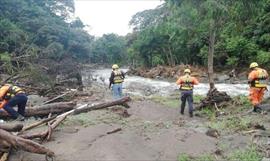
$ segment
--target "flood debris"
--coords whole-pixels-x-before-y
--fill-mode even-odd
[[[5,123],[0,123],[0,155],[1,161],[7,159],[10,149],[19,149],[33,153],[41,154],[46,155],[46,157],[54,157],[54,152],[38,143],[32,140],[37,138],[43,141],[49,141],[54,131],[68,116],[76,114],[84,113],[89,111],[103,109],[112,106],[119,105],[126,106],[126,102],[131,101],[130,97],[125,97],[120,99],[102,103],[96,104],[86,104],[76,107],[74,107],[76,104],[72,102],[67,103],[72,107],[68,111],[64,110],[57,112],[59,113],[54,113],[52,108],[57,108],[64,104],[63,102],[53,103],[40,106],[34,110],[38,111],[43,111],[41,112],[36,112],[37,116],[40,116],[40,113],[44,114],[46,110],[48,118],[38,121],[30,125],[24,127],[20,124],[9,125]],[[43,131],[31,133],[27,132],[29,131],[47,123],[47,129]],[[117,128],[113,130],[106,133],[108,134],[112,134],[122,130],[121,128]],[[7,131],[17,131],[18,133],[13,134]],[[30,116],[30,111],[28,111],[28,116]],[[52,111],[47,112],[49,108]],[[35,116],[32,112],[31,116]],[[56,115],[52,116],[53,113]]]

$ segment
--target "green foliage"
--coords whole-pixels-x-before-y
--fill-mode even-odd
[[[207,118],[211,120],[215,120],[216,115],[214,110],[213,109],[209,107],[207,107],[203,108],[200,112],[201,114],[206,116]]]
[[[173,0],[167,0],[163,5],[151,10],[140,12],[132,17],[130,24],[135,31],[129,37],[128,50],[133,59],[133,64],[135,59],[139,60],[146,66],[155,66],[161,64],[173,65],[182,63],[187,64],[197,64],[202,65],[206,64],[207,57],[209,50],[209,45],[212,45],[215,51],[214,58],[214,64],[223,67],[239,67],[248,64],[253,61],[257,61],[263,65],[270,65],[269,51],[270,47],[270,36],[269,26],[270,18],[269,4],[266,0],[262,1],[247,1],[207,0],[203,1],[191,0],[183,0],[180,2]],[[214,33],[215,43],[209,44],[210,35]]]
[[[184,154],[180,154],[178,157],[178,161],[189,161],[190,159],[190,158],[187,154],[183,153]]]
[[[213,156],[209,154],[205,154],[197,157],[192,157],[184,153],[182,155],[181,153],[178,157],[178,161],[213,161],[215,160]]]
[[[90,56],[90,59],[95,63],[102,63],[113,64],[118,63],[116,64],[126,63],[127,55],[127,51],[126,46],[125,48],[126,43],[124,38],[115,34],[106,34],[92,43],[92,52]]]
[[[258,151],[255,146],[252,146],[247,149],[243,150],[237,150],[232,153],[227,159],[230,161],[240,160],[243,161],[261,161],[263,157],[262,156]]]
[[[178,100],[180,99],[170,97],[158,96],[155,96],[151,97],[151,100],[156,101],[154,102],[160,103],[168,107],[174,108],[178,108],[180,107],[180,103],[182,103]]]
[[[224,130],[228,132],[233,131],[238,131],[247,130],[252,122],[253,122],[252,118],[248,117],[244,117],[230,116],[225,119],[216,121],[210,123],[210,127],[211,127],[218,130]]]
[[[78,17],[71,21],[71,16],[74,12],[74,0],[67,0],[63,1],[51,0],[38,1],[34,0],[0,0],[0,53],[7,53],[3,56],[1,56],[0,64],[4,64],[4,68],[0,69],[6,72],[12,73],[16,68],[19,69],[27,67],[30,64],[40,64],[44,63],[44,59],[49,59],[52,61],[60,61],[67,57],[71,57],[77,60],[89,60],[89,54],[91,51],[89,47],[93,40],[91,36],[82,30],[84,26]],[[17,57],[19,59],[12,59]]]

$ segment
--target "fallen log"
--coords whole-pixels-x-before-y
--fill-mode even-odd
[[[63,97],[72,92],[74,91],[69,91],[67,92],[66,92],[49,100],[43,103],[42,105],[48,104],[51,103],[56,100]]]
[[[1,123],[0,125],[0,129],[1,129],[11,132],[17,132],[22,130],[23,126],[23,124],[5,124]]]
[[[116,105],[120,105],[125,104],[126,107],[126,102],[130,101],[132,99],[129,97],[125,97],[114,101],[113,101],[105,103],[102,103],[94,105],[89,106],[88,104],[85,104],[76,108],[76,109],[71,110],[60,115],[55,118],[50,125],[50,127],[45,131],[32,134],[23,134],[19,136],[26,139],[42,138],[41,139],[49,138],[48,135],[50,134],[50,130],[52,130],[56,128],[68,115],[84,113],[84,112],[88,112],[92,110],[96,110],[101,109],[112,106]]]
[[[41,125],[46,123],[56,118],[56,116],[52,116],[54,117],[50,117],[42,120],[34,123],[23,128],[21,131],[22,132],[26,131]]]
[[[52,157],[54,156],[54,152],[39,144],[30,140],[26,139],[24,139],[20,137],[13,135],[8,132],[4,130],[0,129],[0,139],[3,140],[7,141],[11,146],[13,148],[18,149],[18,148],[23,150],[26,151],[39,154],[44,154],[50,157]]]
[[[114,101],[102,103],[94,105],[87,105],[87,106],[83,108],[77,109],[74,110],[74,114],[76,114],[88,112],[94,110],[96,110],[106,108],[112,106],[118,105],[122,105],[126,107],[129,107],[126,102],[130,101],[132,99],[129,97],[125,97]]]
[[[51,113],[53,114],[57,114],[65,112],[73,109],[76,104],[73,102],[57,102],[59,103],[54,103],[38,106],[36,106],[31,108],[27,108],[25,112],[25,116],[27,117],[36,116],[49,116],[47,115]],[[0,118],[7,119],[5,118],[9,118],[9,116],[6,112],[1,110],[0,113]]]

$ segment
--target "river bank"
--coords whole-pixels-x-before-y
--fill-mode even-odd
[[[234,98],[234,103],[230,106],[221,110],[225,115],[216,115],[216,110],[207,108],[200,111],[195,111],[195,115],[192,119],[188,117],[187,108],[184,116],[179,114],[179,108],[180,102],[177,95],[164,97],[158,96],[148,97],[144,97],[136,95],[131,95],[132,101],[129,109],[125,109],[119,106],[72,116],[65,120],[61,127],[53,133],[53,139],[44,145],[53,150],[56,154],[55,160],[117,160],[121,161],[128,160],[161,160],[184,161],[193,160],[198,161],[205,160],[209,161],[220,160],[250,160],[259,161],[266,156],[252,140],[253,134],[258,134],[257,138],[259,142],[263,142],[263,147],[267,141],[267,136],[260,133],[267,132],[270,127],[267,123],[268,119],[268,115],[247,113],[250,109],[250,105],[246,97],[242,96],[238,96]],[[93,82],[90,86],[86,86],[85,91],[94,94],[90,96],[77,98],[77,104],[102,102],[112,99],[111,94],[106,88]],[[43,156],[20,151],[13,154],[9,160],[14,161],[19,159],[24,160],[46,160]],[[195,105],[203,98],[200,96],[195,96]],[[112,134],[107,133],[116,129],[121,129],[120,131]],[[125,110],[131,116],[122,115]],[[267,130],[258,129],[261,127]]]
[[[184,69],[188,68],[192,70],[192,75],[196,77],[203,83],[207,83],[208,81],[208,77],[207,68],[199,66],[178,65],[173,67],[167,66],[159,66],[151,68],[142,68],[144,67],[136,68],[132,68],[126,73],[130,75],[140,76],[146,78],[175,81],[179,76],[183,75]],[[245,71],[241,69],[226,69],[221,71],[222,70],[215,71],[214,75],[214,79],[216,83],[230,83],[234,84],[245,83],[247,82],[248,69]]]

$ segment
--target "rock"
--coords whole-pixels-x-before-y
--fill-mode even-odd
[[[210,129],[207,130],[206,135],[212,137],[218,138],[220,136],[219,132],[215,129],[210,128]]]

